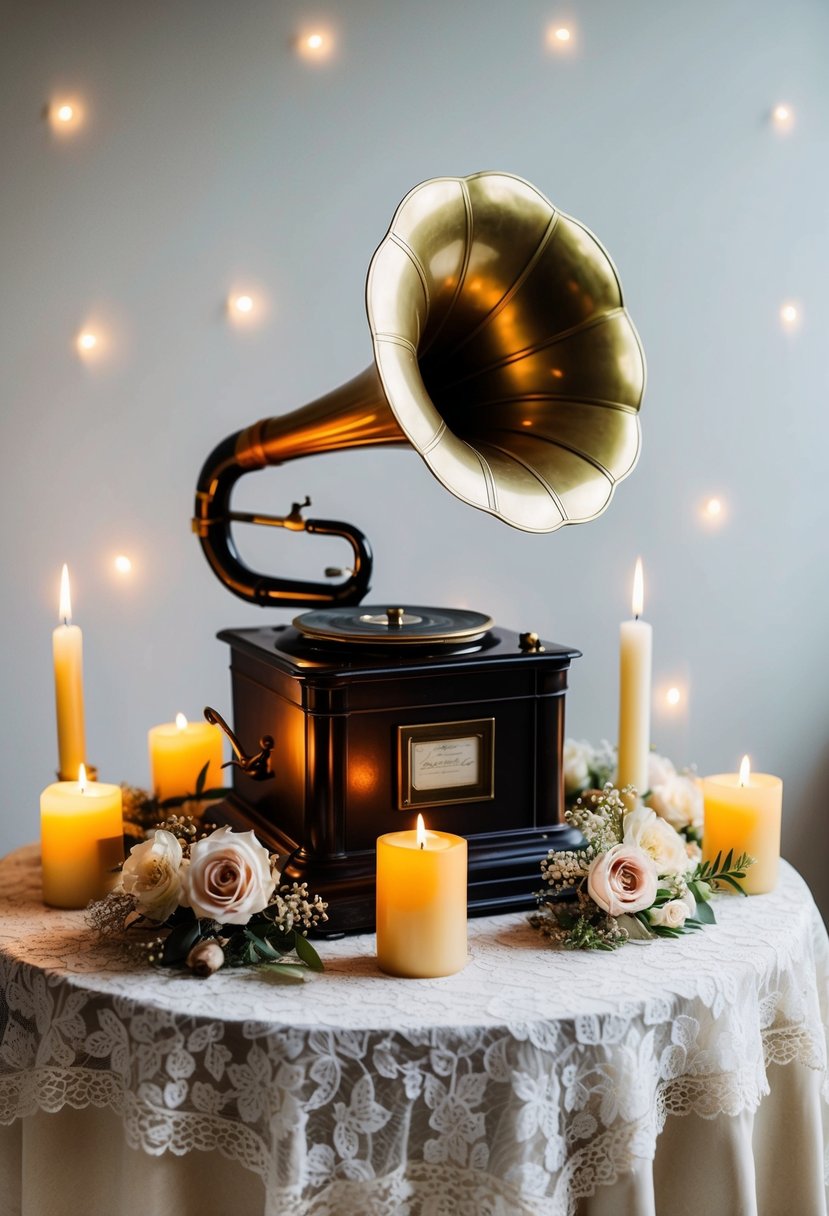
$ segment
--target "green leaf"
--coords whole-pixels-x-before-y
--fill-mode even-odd
[[[730,871],[733,859],[733,849],[729,849],[728,853],[722,867],[722,871]]]
[[[695,913],[695,918],[699,921],[705,924],[711,924],[716,923],[715,916],[713,910],[708,902],[697,902]]]
[[[306,965],[310,970],[321,972],[324,968],[322,961],[311,943],[302,934],[297,932],[295,935],[295,947],[297,955]]]
[[[263,964],[263,969],[266,969],[268,974],[292,982],[303,982],[303,974],[304,968],[296,964],[280,963],[271,962]]]
[[[207,773],[209,766],[209,759],[203,766],[199,773],[196,781],[195,792],[196,798],[200,798],[206,783]]]
[[[185,961],[191,949],[201,936],[201,927],[198,920],[191,920],[175,926],[165,940],[161,961],[163,966],[172,966]]]
[[[252,932],[248,926],[245,930],[245,936],[252,944],[257,953],[264,959],[272,961],[278,961],[282,959],[282,954],[273,948],[268,941]]]
[[[717,881],[727,883],[735,889],[740,894],[747,897],[747,893],[743,889],[739,882],[729,874],[725,873],[722,873],[718,875]]]

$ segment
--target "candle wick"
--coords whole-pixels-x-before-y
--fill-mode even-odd
[[[425,842],[421,842],[419,847],[420,847],[421,850],[423,850],[425,846]]]
[[[67,617],[65,616],[64,615],[63,621],[64,627],[68,627],[69,622]]]

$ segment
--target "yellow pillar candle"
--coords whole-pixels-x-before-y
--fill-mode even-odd
[[[421,978],[445,976],[461,970],[467,963],[467,843],[464,838],[444,832],[426,831],[420,814],[417,829],[382,835],[377,841],[377,874],[376,903],[377,955],[380,968],[390,975]]]
[[[618,740],[618,769],[617,784],[620,789],[630,784],[635,787],[640,798],[646,793],[648,786],[648,758],[650,746],[652,651],[652,626],[639,618],[643,610],[643,575],[641,559],[637,559],[634,578],[632,605],[634,619],[622,622],[620,629],[620,698]]]
[[[773,890],[776,886],[780,853],[782,805],[782,779],[769,774],[751,772],[748,756],[744,756],[739,773],[713,775],[703,779],[704,812],[703,859],[713,862],[720,852],[723,860],[731,849],[735,860],[743,853],[749,853],[755,860],[741,884],[747,894],[762,894]]]
[[[221,771],[223,748],[223,735],[219,727],[205,722],[189,723],[184,715],[179,712],[174,723],[161,724],[150,729],[148,739],[153,792],[160,800],[194,794],[199,773],[205,764],[209,764],[204,789],[217,788],[222,784]]]
[[[79,781],[51,783],[40,796],[43,900],[46,904],[63,908],[84,908],[92,900],[103,898],[112,888],[117,878],[117,868],[123,860],[122,796],[120,786],[96,782],[87,782],[82,764]]]
[[[58,768],[61,779],[65,781],[76,780],[80,765],[86,762],[83,682],[82,633],[80,627],[71,624],[71,605],[68,569],[64,563],[61,576],[59,615],[62,621],[53,632],[53,654],[59,763]]]

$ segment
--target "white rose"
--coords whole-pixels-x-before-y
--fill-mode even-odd
[[[670,824],[658,817],[654,811],[644,806],[637,806],[634,810],[625,815],[623,823],[624,829],[623,842],[640,848],[652,858],[660,875],[681,874],[686,872],[690,865],[685,846],[685,841]]]
[[[697,903],[695,896],[690,889],[686,888],[685,892],[679,897],[681,902],[684,903],[687,909],[687,915],[693,917],[696,911]]]
[[[175,836],[164,830],[156,830],[151,838],[133,847],[122,868],[122,884],[125,891],[135,899],[136,909],[151,920],[162,922],[168,918],[180,903],[182,850]]]
[[[646,804],[677,830],[692,826],[701,832],[703,821],[703,799],[701,783],[697,778],[687,775],[674,773],[661,782],[652,784]]]
[[[565,788],[566,793],[570,795],[578,793],[588,785],[590,780],[590,765],[593,755],[593,748],[589,742],[567,739],[564,744],[563,753],[563,768]]]
[[[683,927],[689,914],[688,905],[681,899],[676,899],[667,902],[661,906],[652,908],[647,915],[651,925],[662,926],[673,929],[679,929]]]
[[[230,828],[222,827],[191,845],[189,865],[183,875],[184,902],[192,908],[198,918],[207,918],[227,924],[246,924],[252,915],[263,910],[267,906],[277,882],[271,870],[270,857],[266,849],[257,841],[253,832],[234,834]]]
[[[647,775],[648,789],[651,790],[664,783],[675,774],[676,770],[671,760],[654,752],[650,752],[648,756],[648,771]]]

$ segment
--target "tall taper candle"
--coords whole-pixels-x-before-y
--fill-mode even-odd
[[[71,624],[71,604],[68,568],[64,563],[61,576],[59,616],[62,622],[53,632],[53,654],[59,763],[59,777],[65,781],[78,781],[79,766],[85,762],[85,736],[82,655],[82,633],[80,627]]]
[[[637,558],[633,586],[632,609],[634,619],[622,622],[620,628],[620,698],[618,744],[618,787],[633,785],[640,797],[648,790],[648,757],[650,745],[652,656],[652,626],[639,619],[643,610],[643,579],[642,560]]]

